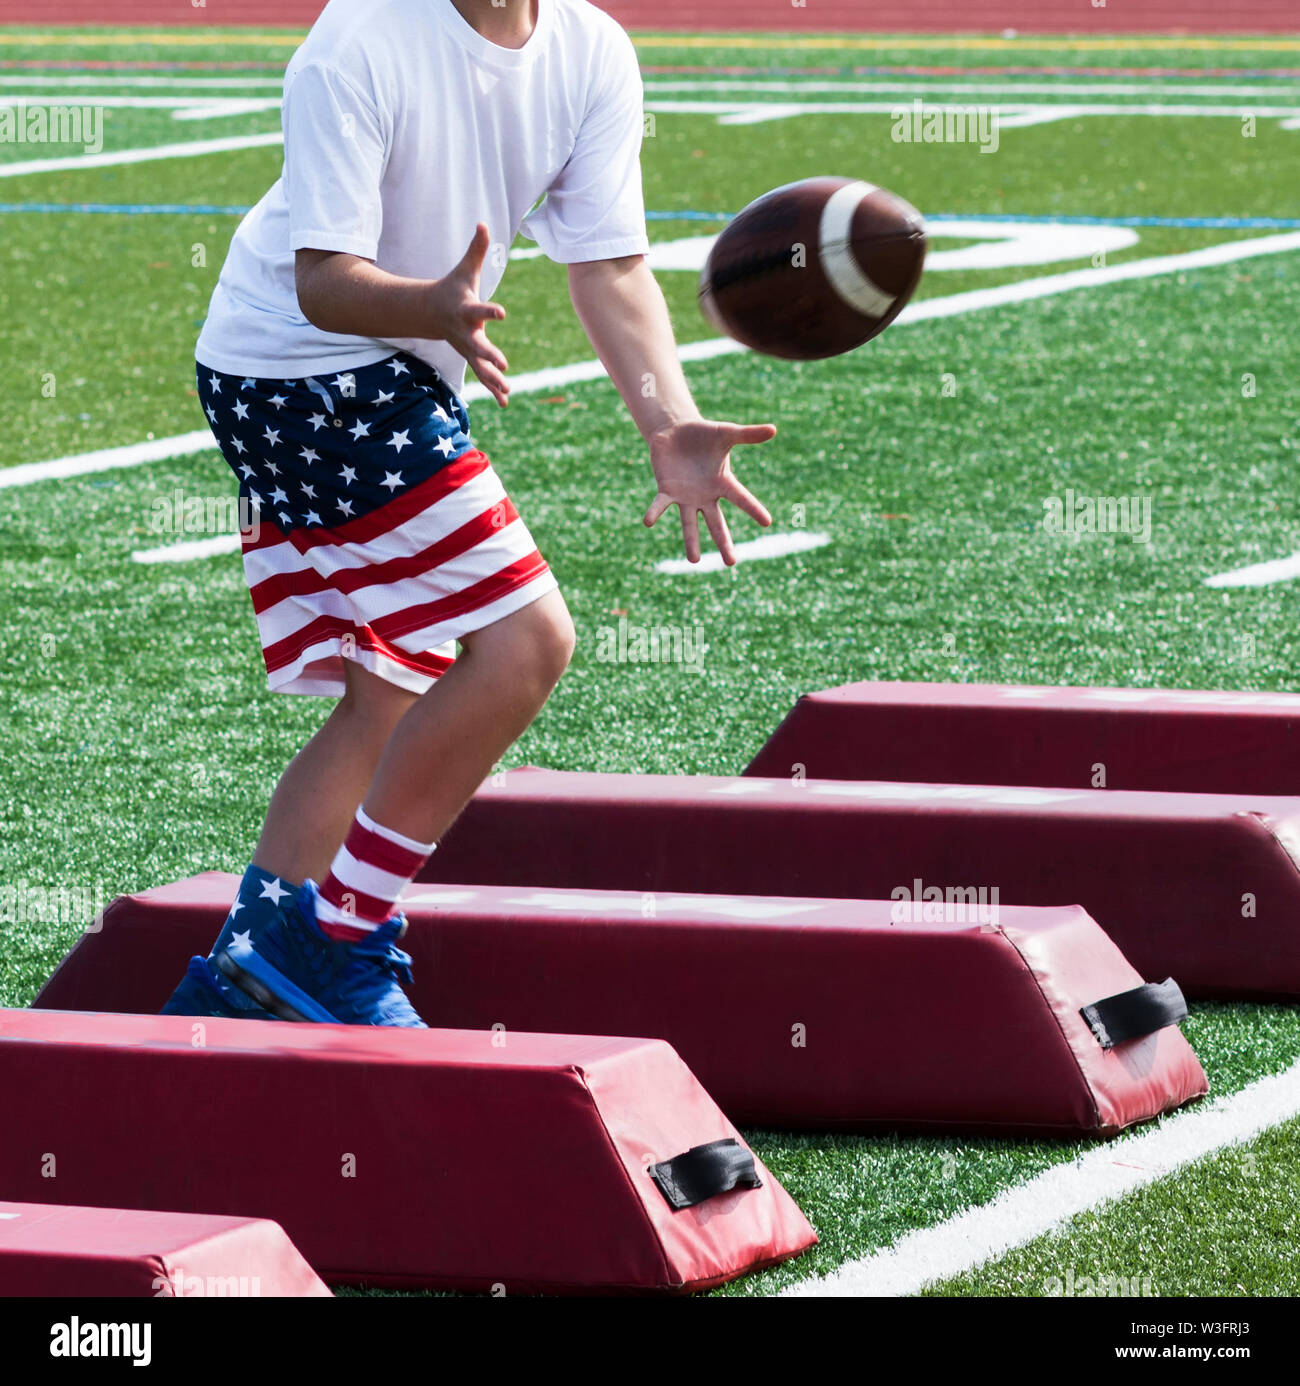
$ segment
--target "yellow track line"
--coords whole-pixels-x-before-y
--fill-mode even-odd
[[[656,34],[634,33],[634,41],[641,47],[717,48],[912,49],[1073,51],[1078,50],[1138,50],[1159,49],[1273,51],[1300,50],[1300,38],[1231,39],[1227,38],[1126,37],[1084,38],[1067,37],[1015,38],[932,36],[927,37],[842,35],[820,38],[777,35],[750,35]]]
[[[1018,38],[884,35],[829,35],[822,37],[785,35],[691,34],[633,33],[637,46],[647,48],[919,50],[1118,51],[1151,50],[1283,52],[1300,50],[1300,38],[1273,37],[1263,38],[1110,36],[1091,38],[1062,36]],[[23,33],[11,30],[0,34],[0,48],[28,46],[213,46],[297,47],[307,30],[282,30],[268,32],[231,29],[198,33],[187,31],[124,33],[101,33],[93,31]]]
[[[306,35],[307,29],[281,30],[273,33],[249,32],[245,30],[232,29],[227,31],[196,33],[187,31],[138,33],[80,31],[65,33],[44,33],[24,34],[11,30],[0,32],[0,47],[79,46],[90,49],[105,46],[207,46],[216,48],[228,46],[278,46],[297,47]]]

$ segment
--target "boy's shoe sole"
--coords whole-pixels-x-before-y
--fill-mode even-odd
[[[185,975],[159,1014],[273,1021],[278,1017],[262,1005],[243,1007],[232,1005],[223,994],[206,958],[196,956],[191,959]]]
[[[217,966],[230,983],[237,987],[275,1017],[288,1022],[342,1023],[318,1002],[266,961],[247,941],[235,941],[215,956]]]

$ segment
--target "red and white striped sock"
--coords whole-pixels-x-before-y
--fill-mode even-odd
[[[318,892],[317,923],[328,938],[353,942],[377,928],[392,915],[397,898],[435,848],[433,843],[423,844],[377,823],[361,807]]]

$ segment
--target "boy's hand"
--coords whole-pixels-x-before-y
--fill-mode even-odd
[[[506,315],[503,307],[479,299],[481,271],[490,243],[490,232],[485,224],[479,223],[468,249],[461,261],[449,274],[436,282],[431,290],[433,325],[429,335],[446,341],[463,357],[478,378],[503,408],[508,402],[509,387],[504,374],[508,365],[506,358],[487,338],[484,324],[489,320],[502,320]]]
[[[777,434],[773,424],[744,425],[693,419],[661,429],[650,436],[651,463],[659,492],[644,516],[644,524],[651,527],[671,504],[679,507],[687,557],[691,563],[699,562],[701,551],[697,516],[702,512],[710,534],[727,567],[737,562],[731,536],[719,503],[722,498],[731,501],[763,527],[771,526],[771,515],[731,471],[729,453],[733,446],[766,442]]]

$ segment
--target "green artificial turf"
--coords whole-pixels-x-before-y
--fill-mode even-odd
[[[1300,1214],[1300,1120],[1292,1120],[1201,1160],[1122,1199],[1074,1218],[1059,1232],[1040,1237],[968,1274],[941,1282],[922,1293],[937,1296],[960,1295],[1182,1297],[1255,1297],[1264,1286],[1270,1294],[1294,1296],[1300,1293],[1300,1253],[1295,1234]]]
[[[779,423],[777,440],[736,455],[736,470],[771,508],[777,529],[825,532],[827,547],[727,572],[664,576],[652,565],[681,551],[674,518],[647,533],[638,521],[652,494],[643,446],[609,385],[599,381],[472,407],[474,428],[559,577],[579,630],[579,652],[555,696],[507,762],[648,773],[739,772],[802,691],[863,678],[1278,689],[1294,685],[1294,588],[1207,589],[1205,575],[1296,549],[1300,255],[1294,252],[894,328],[851,356],[805,366],[738,354],[691,366],[689,376],[706,413]],[[168,541],[150,527],[156,501],[174,494],[229,495],[233,483],[214,448],[185,458],[6,490],[0,514],[1,656],[8,696],[0,705],[0,882],[116,895],[209,868],[242,869],[277,774],[328,711],[325,701],[269,695],[237,556],[142,567],[130,553]],[[1297,136],[1264,121],[1248,139],[1235,119],[1087,117],[1005,132],[996,156],[965,147],[893,145],[886,116],[807,116],[755,126],[720,126],[712,116],[661,114],[644,156],[647,202],[653,210],[733,212],[771,184],[833,169],[895,187],[929,214],[1300,217]],[[201,430],[192,377],[192,345],[237,218],[217,215],[121,216],[26,213],[0,215],[0,339],[7,389],[0,421],[0,466]],[[815,1253],[719,1292],[758,1295],[873,1251],[1070,1157],[1076,1147],[1034,1142],[754,1133],[752,1144],[820,1231]],[[1203,1230],[1207,1250],[1164,1293],[1233,1273],[1248,1293],[1295,1290],[1293,1261],[1277,1243],[1232,1251],[1249,1226],[1252,1189],[1266,1231],[1295,1181],[1280,1130],[1257,1142],[1255,1185],[1224,1155],[1164,1203],[1154,1187],[1137,1222],[1103,1215],[1072,1243],[1002,1262],[952,1290],[1020,1294],[1049,1264],[1169,1266],[1147,1247],[1184,1238],[1186,1197],[1220,1205]],[[1300,52],[1277,46],[1034,47],[758,48],[640,44],[643,63],[766,67],[1009,64],[1278,68],[1300,64]],[[279,172],[278,148],[0,179],[0,202],[252,204]],[[1300,1015],[1291,1007],[1198,1005],[1184,1027],[1221,1094],[1300,1056]],[[496,334],[518,372],[589,358],[558,267],[533,260],[512,265],[499,296],[511,316]],[[66,915],[0,923],[0,1005],[27,1005],[86,921]],[[1044,502],[1066,490],[1150,501],[1150,543],[1119,535],[1070,540],[1043,531]],[[623,618],[647,626],[699,627],[706,646],[700,669],[599,660],[600,630]],[[274,129],[274,112],[179,125],[160,112],[122,112],[108,123],[116,147]],[[214,35],[199,46],[60,46],[55,56],[284,60],[292,46]],[[1266,230],[1146,227],[1115,263],[1267,234]],[[920,296],[939,297],[1079,266],[927,275]],[[714,336],[694,306],[694,275],[661,275],[682,341]],[[722,223],[654,220],[654,240],[706,233]],[[0,59],[52,56],[4,35]],[[758,532],[736,516],[737,539]]]

